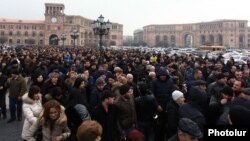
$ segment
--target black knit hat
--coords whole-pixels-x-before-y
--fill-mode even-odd
[[[223,95],[231,96],[232,98],[233,94],[233,89],[231,87],[227,86],[225,86],[221,91],[221,93],[225,94]]]
[[[130,89],[130,86],[126,84],[125,84],[121,86],[119,90],[120,94],[123,95],[127,93]]]
[[[216,75],[217,80],[219,80],[226,77],[223,73],[220,73]]]
[[[116,96],[112,91],[108,90],[104,90],[101,95],[101,101],[105,100],[107,98],[112,97],[116,97]]]

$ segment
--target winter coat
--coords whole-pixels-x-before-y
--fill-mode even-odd
[[[16,79],[12,79],[10,80],[9,89],[9,97],[13,98],[17,98],[24,95],[27,91],[27,85],[25,80],[20,74]]]
[[[41,99],[37,101],[34,100],[29,97],[27,92],[22,98],[23,102],[23,111],[25,118],[23,126],[22,135],[21,135],[23,140],[25,140],[29,141],[35,138],[32,137],[32,131],[30,131],[31,126],[37,123],[37,120],[43,108],[42,106]],[[41,95],[40,96],[41,98]]]
[[[163,81],[159,80],[159,78],[155,80],[152,83],[152,91],[157,101],[161,106],[161,107],[165,109],[171,98],[171,96],[173,89],[173,83],[171,79],[167,78],[167,80]]]
[[[132,127],[133,127],[133,126],[136,122],[136,113],[134,103],[130,102],[132,101],[125,98],[122,96],[121,95],[115,103],[115,107],[117,108],[117,116],[118,122],[117,120],[118,130],[121,133],[122,130],[126,130]]]
[[[104,105],[100,104],[93,110],[92,117],[92,119],[96,120],[98,122],[102,125],[103,128],[102,141],[118,141],[118,136],[116,123],[117,123],[116,113],[114,105],[109,105],[108,110],[108,112],[105,111],[103,106]]]
[[[63,141],[66,140],[67,140],[71,133],[69,128],[68,127],[67,122],[67,118],[64,112],[64,108],[65,107],[61,106],[62,108],[62,112],[61,112],[59,117],[55,122],[54,128],[51,132],[49,122],[45,123],[45,120],[42,113],[39,115],[41,115],[38,120],[40,122],[36,122],[36,125],[31,127],[31,129],[29,130],[33,131],[33,136],[34,134],[34,132],[40,127],[38,126],[42,126],[42,130],[43,140],[41,141],[51,141],[53,137],[58,136],[63,136]]]
[[[168,121],[167,128],[167,133],[168,137],[170,137],[174,135],[175,133],[176,135],[179,119],[179,106],[175,101],[171,100],[169,104],[168,104],[166,109],[167,111],[167,123]]]

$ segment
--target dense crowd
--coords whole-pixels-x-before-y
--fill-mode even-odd
[[[202,140],[202,135],[204,131],[204,125],[231,125],[250,124],[250,75],[249,70],[250,62],[241,66],[236,65],[232,57],[225,65],[222,55],[215,59],[204,58],[191,55],[175,55],[160,54],[130,50],[113,50],[105,49],[101,57],[97,48],[27,47],[21,47],[14,50],[8,50],[0,53],[0,102],[2,118],[7,119],[5,98],[8,91],[9,95],[9,106],[10,116],[6,122],[10,123],[16,120],[21,121],[24,116],[24,122],[22,134],[22,139],[28,141],[41,139],[45,141],[60,141],[64,140],[77,141],[117,141],[122,140],[135,141],[173,141],[177,140],[181,141]]]

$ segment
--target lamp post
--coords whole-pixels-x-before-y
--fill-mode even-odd
[[[71,35],[71,39],[72,38],[74,42],[73,41],[74,45],[74,49],[75,47],[75,38],[76,40],[79,36],[79,32],[77,30],[73,30],[70,35]]]
[[[63,49],[64,47],[64,42],[66,39],[66,35],[64,34],[62,34],[60,38],[63,42]]]
[[[111,27],[111,22],[110,24],[109,19],[106,23],[104,20],[104,17],[101,15],[100,15],[97,20],[93,21],[92,26],[93,30],[95,35],[99,35],[99,43],[100,57],[99,64],[102,65],[103,61],[103,51],[104,51],[102,47],[102,36],[104,35],[108,35]]]

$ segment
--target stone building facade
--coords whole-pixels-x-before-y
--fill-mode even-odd
[[[143,40],[151,47],[159,46],[164,47],[198,47],[202,45],[222,45],[227,47],[238,48],[250,48],[250,27],[248,27],[248,20],[219,20],[217,21],[205,22],[189,24],[182,24],[160,25],[148,25],[143,27]]]
[[[64,12],[65,7],[63,4],[49,3],[45,3],[45,11],[44,15],[46,20],[26,20],[10,19],[0,18],[0,38],[4,37],[7,38],[6,44],[13,45],[17,44],[24,45],[32,44],[37,45],[60,45],[71,46],[74,44],[74,40],[70,37],[74,30],[80,35],[75,40],[75,46],[97,46],[99,41],[99,36],[94,35],[92,27],[93,20],[85,18],[81,16],[71,15],[66,15]],[[123,37],[123,25],[118,23],[112,23],[112,27],[111,25],[110,33],[103,38],[103,44],[107,46],[110,45],[115,45],[119,46],[122,45]],[[64,39],[61,37],[65,37],[65,40],[57,40],[60,39]]]

